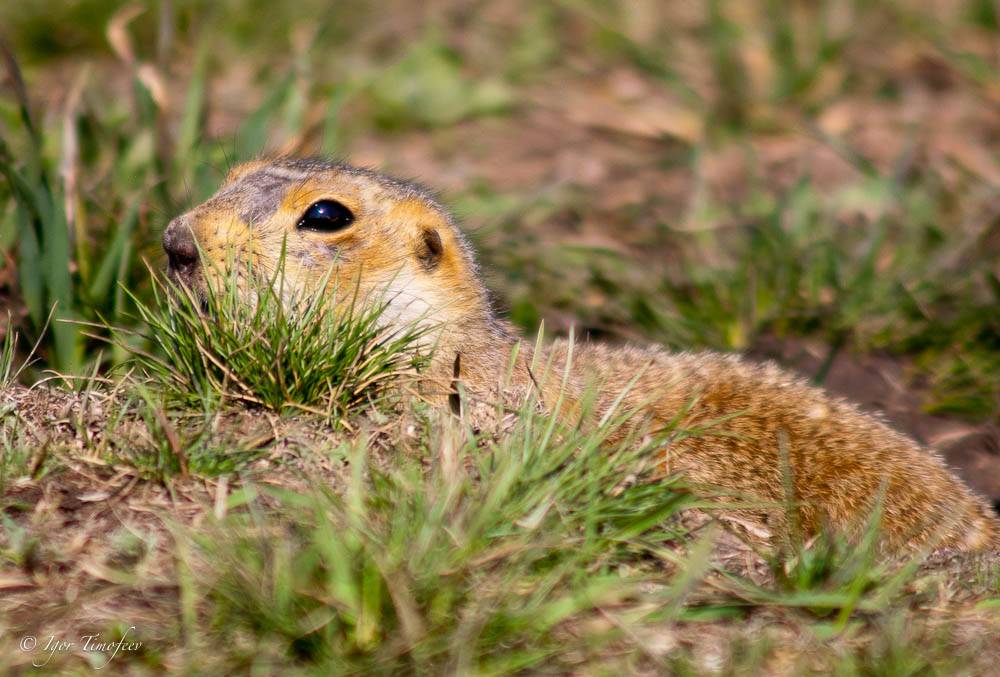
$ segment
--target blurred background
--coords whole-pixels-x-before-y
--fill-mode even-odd
[[[164,0],[130,4],[105,0],[51,0],[0,4],[3,49],[0,87],[0,300],[26,347],[41,337],[36,368],[71,374],[101,372],[122,358],[75,321],[134,325],[123,287],[148,294],[149,266],[162,266],[158,238],[168,219],[212,193],[232,164],[263,154],[323,154],[415,179],[438,190],[472,235],[501,308],[526,332],[565,333],[573,323],[590,339],[661,342],[674,348],[736,350],[778,360],[888,416],[925,442],[943,446],[979,488],[1000,499],[1000,408],[1000,8],[998,0],[712,0],[684,2],[645,0],[302,2]]]

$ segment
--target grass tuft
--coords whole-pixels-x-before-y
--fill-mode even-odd
[[[495,439],[468,433],[450,419],[429,425],[427,456],[438,460],[429,471],[420,460],[397,455],[389,465],[374,460],[363,442],[344,445],[337,451],[350,464],[351,476],[340,490],[317,484],[310,490],[267,490],[268,511],[255,509],[264,497],[249,500],[249,510],[233,511],[226,520],[190,534],[197,560],[213,573],[198,586],[201,602],[210,613],[213,627],[245,641],[226,652],[224,670],[242,669],[262,660],[284,660],[333,672],[401,671],[502,674],[544,664],[560,664],[576,652],[588,652],[622,637],[614,626],[595,632],[580,624],[629,599],[643,598],[649,605],[647,613],[659,618],[676,608],[686,585],[656,586],[656,593],[643,593],[643,587],[664,579],[662,552],[687,534],[675,517],[694,499],[674,482],[657,479],[656,464],[647,462],[659,447],[652,441],[605,444],[621,423],[620,417],[591,432],[558,424],[529,402],[518,411],[518,421],[510,435]],[[706,571],[708,551],[697,547],[678,563],[696,579]],[[249,489],[230,499],[237,506],[247,501]]]
[[[8,318],[7,326],[0,351],[0,388],[5,389],[15,381],[20,370],[15,367],[17,355],[17,348],[18,338],[16,330],[13,328],[9,313]]]
[[[383,298],[365,301],[356,292],[348,303],[336,306],[320,293],[289,302],[283,298],[283,265],[270,281],[249,276],[254,303],[249,304],[234,275],[217,287],[209,284],[203,298],[188,288],[154,274],[152,300],[149,304],[132,295],[140,320],[147,326],[145,337],[154,352],[133,349],[136,363],[176,401],[186,403],[226,400],[243,402],[280,412],[289,408],[310,411],[336,421],[358,403],[378,400],[386,392],[384,387],[398,378],[417,373],[426,363],[427,355],[421,342],[428,330],[415,324],[402,329],[385,329],[380,319],[390,300]]]

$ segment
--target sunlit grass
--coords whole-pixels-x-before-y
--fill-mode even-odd
[[[177,402],[235,401],[279,411],[294,409],[321,414],[330,419],[340,419],[359,403],[376,401],[384,395],[386,386],[415,375],[428,358],[427,329],[415,323],[400,329],[388,326],[380,319],[391,299],[361,297],[355,289],[348,302],[337,305],[329,300],[339,295],[320,284],[321,292],[288,299],[284,289],[283,264],[271,279],[261,279],[248,270],[243,284],[237,275],[222,276],[223,283],[207,285],[203,298],[186,286],[153,275],[153,300],[149,304],[130,294],[144,327],[143,337],[152,350],[135,352],[135,362]]]
[[[19,370],[16,367],[18,335],[8,315],[7,326],[4,333],[2,346],[0,349],[0,388],[6,388],[15,381]]]
[[[574,638],[568,627],[637,596],[650,605],[646,615],[681,613],[677,605],[686,588],[671,585],[654,594],[643,594],[642,585],[665,580],[662,567],[685,567],[695,580],[706,570],[708,549],[696,545],[689,561],[654,564],[687,530],[674,518],[695,500],[674,481],[657,479],[655,463],[643,462],[658,446],[629,439],[609,446],[605,441],[621,424],[622,416],[591,432],[566,427],[537,412],[535,402],[528,402],[518,413],[518,424],[500,440],[475,437],[445,418],[429,427],[424,454],[432,467],[400,454],[387,466],[371,458],[364,445],[345,445],[336,450],[352,467],[346,487],[267,492],[281,507],[266,514],[244,510],[191,536],[197,557],[212,574],[194,587],[215,628],[255,639],[219,656],[219,669],[232,670],[270,655],[331,671],[506,672],[562,663],[570,652],[593,652],[620,636],[616,630]],[[644,574],[625,576],[620,571],[629,565],[645,570]]]

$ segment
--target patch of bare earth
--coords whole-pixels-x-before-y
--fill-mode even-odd
[[[333,486],[343,485],[348,471],[344,457],[333,452],[346,438],[344,434],[312,420],[236,409],[211,417],[207,435],[221,447],[259,452],[257,458],[238,470],[215,478],[183,473],[159,475],[140,459],[152,457],[154,445],[162,442],[135,411],[122,411],[128,404],[120,394],[95,390],[82,394],[40,386],[29,389],[17,386],[0,393],[0,407],[15,417],[21,443],[31,449],[31,457],[20,474],[4,477],[0,507],[6,526],[0,533],[0,545],[19,560],[5,562],[0,572],[0,616],[3,620],[0,660],[15,660],[5,669],[26,668],[39,655],[16,650],[18,637],[74,637],[103,632],[123,621],[136,626],[147,645],[162,650],[178,645],[179,583],[177,530],[197,529],[207,520],[223,520],[233,492],[253,485],[256,505],[269,507],[268,487],[305,491],[315,483]],[[370,422],[362,430],[371,454],[385,453],[389,432]],[[169,419],[180,456],[190,433],[180,429],[185,420]],[[193,428],[207,424],[198,417],[187,421]],[[185,562],[183,566],[197,568],[198,562]]]

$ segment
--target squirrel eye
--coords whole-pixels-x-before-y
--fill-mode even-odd
[[[334,200],[320,200],[309,207],[303,214],[297,224],[297,228],[325,232],[336,232],[349,226],[354,222],[355,216],[346,206]]]

